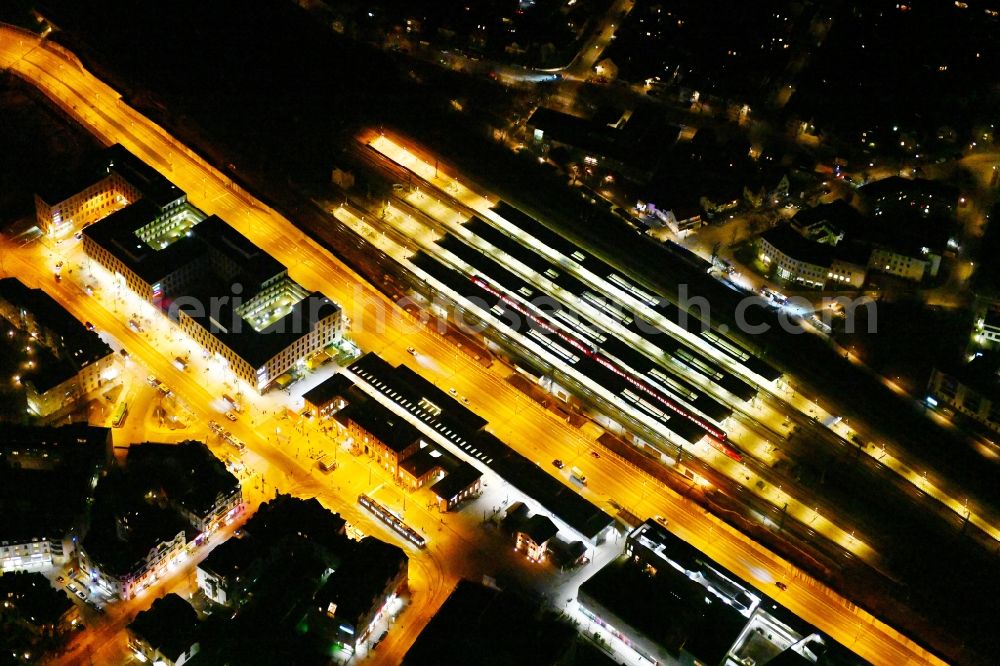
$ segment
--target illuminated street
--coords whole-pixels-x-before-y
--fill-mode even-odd
[[[32,36],[5,27],[0,30],[0,63],[33,85],[107,144],[118,142],[171,179],[207,214],[217,214],[289,268],[291,276],[308,290],[318,290],[342,306],[350,322],[347,335],[364,351],[374,351],[393,365],[406,364],[440,387],[468,397],[471,409],[490,421],[490,430],[572,488],[567,475],[551,467],[552,458],[583,469],[589,480],[582,494],[600,507],[612,499],[638,516],[665,515],[671,531],[760,589],[773,593],[777,581],[788,585],[775,595],[781,603],[869,661],[880,664],[942,663],[906,638],[711,515],[610,454],[593,459],[599,428],[576,429],[524,396],[504,380],[507,372],[499,363],[488,369],[455,349],[453,344],[403,311],[296,228],[294,224],[248,194],[154,124],[131,109],[110,89],[55,46],[42,45]],[[212,360],[204,359],[190,340],[84,256],[79,243],[70,236],[23,248],[6,246],[4,271],[48,292],[70,312],[123,346],[130,353],[128,397],[137,407],[119,438],[135,441],[138,435],[175,442],[178,436],[204,438],[215,453],[233,458],[234,449],[207,432],[209,420],[224,422],[221,396],[237,388],[245,407],[237,422],[223,424],[248,446],[243,457],[251,480],[244,485],[251,507],[278,491],[315,498],[365,532],[400,544],[401,540],[356,505],[359,493],[376,493],[379,500],[399,511],[406,500],[393,486],[387,473],[338,449],[340,468],[327,477],[314,466],[309,449],[332,453],[338,442],[286,413],[290,399],[279,390],[260,397]],[[372,661],[397,664],[460,577],[476,578],[492,572],[492,555],[478,546],[473,519],[449,517],[443,524],[438,513],[418,504],[406,513],[407,522],[429,536],[426,551],[408,547],[411,599]],[[144,385],[148,373],[165,383],[185,403],[178,411],[192,418],[186,428],[166,432],[148,419],[151,388]],[[83,648],[67,656],[64,663],[118,663],[122,656],[111,639],[125,623],[125,610],[112,612],[99,628],[87,631],[80,641],[102,647],[90,655]],[[487,216],[489,201],[453,180],[446,188],[455,199]],[[816,524],[815,529],[865,556],[863,544],[854,544],[836,526]],[[53,275],[54,259],[77,269],[58,282]],[[132,313],[140,313],[149,324],[141,334],[127,324]],[[179,370],[172,358],[190,352],[192,363],[187,371]],[[939,494],[957,511],[954,501],[925,479],[926,492]],[[412,159],[405,165],[426,178],[428,168]],[[809,506],[789,507],[803,521],[810,519]],[[802,410],[808,403],[800,395],[784,399]],[[187,590],[190,580],[164,583],[172,589]],[[717,464],[722,455],[706,449],[703,454]],[[86,285],[96,286],[93,297],[86,293]],[[137,599],[129,612],[146,602]],[[133,420],[144,419],[141,432]],[[902,474],[906,466],[889,465]]]

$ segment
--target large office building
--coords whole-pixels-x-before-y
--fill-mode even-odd
[[[288,269],[216,216],[207,217],[187,202],[185,194],[132,156],[133,166],[126,179],[138,194],[136,201],[83,228],[83,248],[89,258],[111,273],[121,289],[125,287],[167,314],[204,348],[226,361],[233,373],[261,392],[308,357],[339,340],[342,333],[341,309],[319,292],[309,292],[289,277]]]
[[[36,219],[38,227],[47,235],[64,236],[140,199],[145,199],[163,210],[172,210],[186,204],[186,194],[155,170],[144,163],[117,143],[101,153],[98,158],[71,181],[59,183],[35,195]]]

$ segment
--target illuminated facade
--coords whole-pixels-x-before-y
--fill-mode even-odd
[[[83,248],[88,257],[110,273],[119,289],[127,289],[160,309],[208,352],[224,360],[235,375],[262,392],[307,359],[340,340],[342,333],[342,309],[319,292],[309,292],[289,277],[286,268],[216,216],[207,217],[181,198],[173,199],[164,207],[147,197],[83,229]]]
[[[15,278],[0,279],[0,318],[4,319],[29,342],[17,350],[24,358],[23,369],[13,382],[24,388],[28,412],[40,417],[46,417],[72,407],[117,378],[120,372],[120,359],[108,345],[41,290],[28,288]],[[9,331],[9,341],[13,341],[14,331]]]

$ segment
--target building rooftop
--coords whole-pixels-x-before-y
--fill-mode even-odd
[[[533,462],[516,452],[495,436],[481,429],[483,420],[474,414],[468,417],[463,412],[464,408],[449,395],[423,388],[417,390],[401,378],[411,376],[406,368],[394,368],[374,353],[369,353],[349,366],[349,370],[384,393],[390,389],[402,398],[393,398],[398,406],[403,398],[420,407],[419,411],[409,410],[467,454],[481,462],[518,489],[536,500],[555,516],[588,539],[593,539],[615,522],[612,517],[546,472]],[[474,426],[474,430],[462,425],[462,422]],[[337,419],[347,419],[341,412]]]
[[[326,405],[336,398],[345,396],[349,389],[355,385],[348,374],[336,373],[303,395],[305,402],[315,407],[321,407]]]
[[[264,555],[259,551],[257,541],[250,537],[241,538],[232,537],[211,550],[204,560],[198,564],[198,568],[225,578],[238,577],[248,571],[259,557]]]
[[[80,369],[68,360],[57,355],[49,348],[38,344],[28,335],[20,332],[13,337],[6,335],[0,338],[0,354],[3,354],[7,363],[2,365],[10,365],[22,384],[29,385],[40,395],[76,376]]]
[[[210,332],[223,344],[255,368],[260,368],[276,355],[310,332],[319,321],[339,311],[339,307],[319,292],[314,292],[292,304],[288,310],[259,330],[236,311],[232,303],[233,286],[241,283],[227,283],[217,278],[205,276],[201,283],[176,300],[176,312],[182,312]],[[214,312],[204,304],[217,303]]]
[[[109,430],[80,424],[58,427],[34,427],[11,424],[4,424],[4,436],[0,442],[0,517],[0,541],[20,542],[38,538],[61,539],[81,520],[93,491],[93,482],[102,468],[110,461],[111,449]]]
[[[185,196],[184,192],[171,182],[158,171],[148,165],[126,149],[120,144],[116,144],[103,151],[99,163],[102,168],[118,172],[125,180],[142,193],[143,197],[161,208]]]
[[[528,536],[531,540],[537,544],[543,544],[555,536],[558,532],[558,528],[548,517],[541,514],[535,514],[526,520],[520,527],[518,531]]]
[[[481,478],[482,474],[476,467],[464,461],[460,461],[456,467],[448,472],[446,476],[435,483],[429,490],[438,497],[447,501],[452,499],[460,492],[474,483],[476,480]]]
[[[837,200],[830,203],[821,204],[813,207],[799,210],[792,218],[792,225],[804,228],[814,224],[827,223],[841,229],[848,224],[855,224],[861,220],[862,214],[844,200]]]
[[[418,452],[406,458],[399,463],[399,467],[407,472],[411,475],[418,478],[423,476],[436,467],[442,468],[442,459],[446,456],[438,448],[432,445],[428,445],[422,447]]]
[[[792,259],[824,267],[829,267],[835,255],[835,248],[829,245],[819,243],[808,240],[787,226],[780,226],[762,233],[762,238],[785,255]]]
[[[175,445],[169,444],[146,443],[130,447],[127,459],[130,474],[137,475],[144,479],[150,486],[162,489],[169,499],[197,516],[204,517],[209,515],[220,499],[230,497],[240,490],[239,481],[207,447],[204,443],[189,440]]]
[[[369,400],[363,403],[349,405],[342,413],[344,417],[353,421],[392,450],[398,453],[403,451],[421,437],[420,432],[401,416],[396,414],[375,400]]]
[[[150,200],[142,199],[136,202],[111,214],[99,221],[83,229],[82,233],[101,247],[109,251],[129,269],[149,284],[155,284],[183,266],[197,260],[205,254],[206,248],[189,234],[160,249],[153,248],[135,233],[162,215],[162,209]]]
[[[114,351],[94,332],[89,330],[78,320],[41,289],[31,289],[15,278],[0,279],[0,302],[5,301],[34,319],[37,325],[51,334],[46,337],[48,342],[56,342],[59,347],[48,349],[53,361],[63,368],[47,381],[39,377],[35,382],[36,390],[43,392],[67,379],[66,372],[76,374],[83,367],[107,357]],[[22,328],[22,324],[12,322],[17,328]]]
[[[443,664],[479,664],[483,666],[506,666],[511,663],[526,666],[546,666],[558,663],[576,663],[563,660],[575,639],[577,630],[568,623],[561,622],[553,616],[546,616],[537,602],[519,594],[501,590],[465,580],[461,580],[417,638],[401,661],[406,666],[439,666]]]
[[[245,290],[244,297],[258,293],[263,285],[286,273],[287,268],[221,219],[214,215],[207,218],[196,226],[193,234],[213,253],[219,255],[219,263],[225,266],[227,277],[232,282],[242,284]]]
[[[163,655],[174,661],[197,641],[199,623],[196,612],[190,604],[177,594],[171,593],[163,597],[156,599],[148,610],[139,613],[128,627],[130,631],[147,642],[152,647],[159,650]]]
[[[354,545],[346,560],[333,572],[315,596],[316,606],[325,609],[332,604],[336,605],[335,619],[350,621],[357,628],[357,621],[372,608],[372,603],[385,588],[388,582],[395,577],[401,568],[406,566],[409,559],[400,547],[379,540],[371,536],[367,536]]]
[[[493,460],[489,466],[510,484],[536,500],[556,517],[585,537],[592,540],[615,522],[612,517],[549,474],[532,461],[517,453],[493,435],[481,430],[473,437],[473,445]]]
[[[97,498],[91,510],[91,526],[81,544],[92,561],[111,576],[122,576],[141,568],[150,552],[160,544],[172,540],[179,534],[183,533],[186,539],[193,535],[187,522],[174,510],[145,502],[140,499],[121,497],[109,497],[104,488],[107,482],[107,476],[98,485]]]
[[[314,498],[302,499],[287,495],[279,495],[260,506],[257,511],[247,522],[244,527],[244,532],[256,542],[258,548],[267,549],[275,547],[288,537],[298,537],[308,540],[325,549],[335,557],[341,556],[349,546],[349,541],[345,535],[346,521],[337,514],[326,509]]]
[[[38,627],[50,624],[56,624],[64,614],[75,606],[65,593],[55,589],[47,578],[39,573],[17,572],[7,572],[0,575],[0,600],[5,606],[4,612],[5,620],[15,613],[21,621]]]
[[[979,352],[969,362],[940,363],[940,369],[956,378],[963,384],[973,389],[984,398],[995,400],[1000,400],[1000,353],[992,352]]]
[[[941,197],[942,203],[953,206],[957,203],[958,191],[953,185],[940,181],[918,178],[912,179],[899,176],[891,176],[864,185],[861,189],[863,194],[875,201],[887,198],[916,195],[935,197]]]
[[[711,649],[694,655],[705,663],[721,663],[723,655],[735,641],[747,619],[720,600],[713,600],[708,597],[701,585],[691,580],[687,576],[667,565],[657,568],[652,576],[643,567],[626,560],[617,560],[599,571],[581,585],[580,596],[585,605],[592,599],[637,631],[674,654],[678,654],[699,628],[711,630],[712,635],[709,639]],[[719,615],[726,617],[724,606],[739,619],[738,626],[728,621],[713,630],[709,627],[700,627],[702,619],[709,615],[716,620],[714,606],[720,607]]]

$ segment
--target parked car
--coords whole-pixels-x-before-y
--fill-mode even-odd
[[[234,412],[230,411],[226,411],[225,414],[226,418],[233,422],[237,421],[238,417]]]
[[[560,459],[556,459],[552,461],[552,463],[557,469],[563,469],[564,465],[563,461],[560,460]]]

